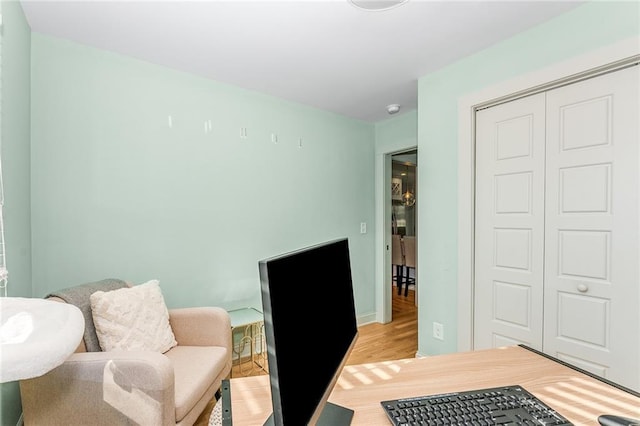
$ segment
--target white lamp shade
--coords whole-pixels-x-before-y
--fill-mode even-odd
[[[0,301],[0,383],[32,378],[40,376],[60,365],[77,349],[84,332],[84,319],[80,309],[73,305],[36,298],[2,297]]]

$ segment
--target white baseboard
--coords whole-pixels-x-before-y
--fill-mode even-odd
[[[377,322],[376,319],[375,312],[367,314],[363,315],[362,315],[357,318],[357,325],[360,326],[372,323]]]

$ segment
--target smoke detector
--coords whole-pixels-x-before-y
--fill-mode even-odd
[[[398,104],[391,104],[386,107],[388,113],[390,114],[394,114],[400,111],[400,105]]]

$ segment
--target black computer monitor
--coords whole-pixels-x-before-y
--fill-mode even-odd
[[[345,238],[322,243],[260,261],[259,266],[266,342],[273,409],[273,413],[264,425],[282,426],[319,425],[341,426],[350,424],[353,416],[353,410],[328,402],[328,398],[358,337],[348,240]]]

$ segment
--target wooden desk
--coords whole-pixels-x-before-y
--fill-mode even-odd
[[[328,401],[350,408],[355,411],[352,425],[382,426],[390,424],[380,404],[383,400],[517,384],[522,386],[577,425],[597,425],[597,417],[601,414],[618,414],[633,418],[640,418],[640,399],[636,396],[518,346],[367,364],[346,366]],[[268,375],[231,379],[232,418],[234,426],[256,425],[262,426],[271,412],[270,386]]]
[[[344,369],[329,401],[355,410],[352,425],[381,426],[390,424],[379,402],[390,399],[518,384],[522,386],[577,425],[598,425],[597,419],[600,414],[617,414],[640,419],[640,398],[622,390],[518,346],[503,348],[357,365],[348,365]],[[256,425],[262,426],[271,412],[271,394],[268,375],[231,379],[231,407],[234,426]]]

